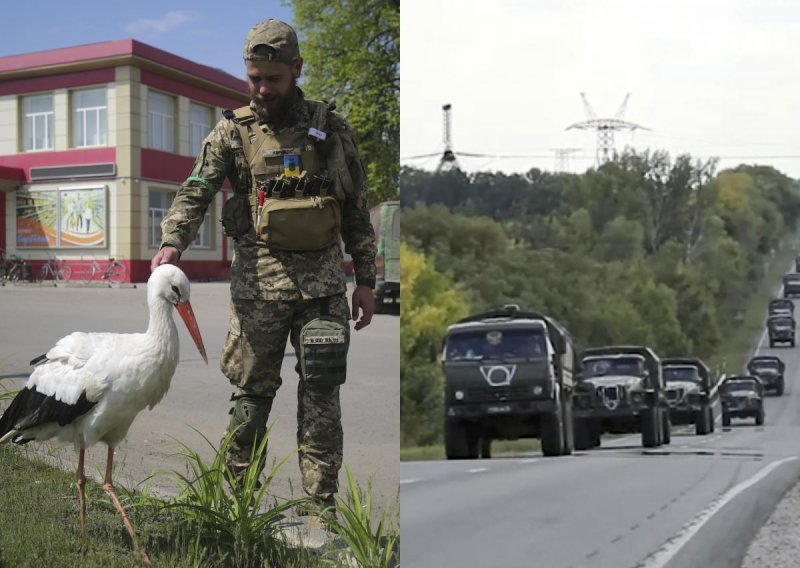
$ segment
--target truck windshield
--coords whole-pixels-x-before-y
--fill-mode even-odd
[[[584,365],[585,377],[592,377],[610,375],[642,376],[644,369],[644,362],[641,358],[635,357],[615,357],[611,358],[593,359],[584,360]]]
[[[767,369],[776,370],[780,367],[776,361],[764,360],[758,361],[752,361],[750,364],[750,368],[758,370],[762,370]]]
[[[750,381],[734,381],[732,382],[728,382],[723,385],[721,389],[722,391],[727,393],[738,392],[753,392],[757,390],[754,382]]]
[[[675,367],[668,367],[670,366],[664,368],[664,377],[666,381],[692,381],[699,382],[700,379],[696,368],[691,366]]]
[[[448,338],[445,347],[445,357],[447,361],[457,361],[491,359],[537,358],[547,356],[546,338],[543,330],[531,329],[496,329],[492,330],[475,330],[452,333]]]

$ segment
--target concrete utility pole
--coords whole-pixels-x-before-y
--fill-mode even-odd
[[[582,91],[581,95],[587,120],[570,125],[567,129],[596,130],[598,135],[596,154],[596,159],[598,166],[610,160],[614,149],[614,132],[620,130],[628,130],[633,131],[637,129],[650,130],[650,129],[634,123],[623,120],[630,94],[628,93],[613,118],[598,118]]]

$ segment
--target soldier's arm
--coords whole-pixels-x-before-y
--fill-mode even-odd
[[[233,160],[228,129],[230,121],[222,119],[203,142],[201,150],[187,179],[181,186],[166,215],[161,224],[163,236],[160,248],[171,246],[182,252],[193,242],[202,223],[207,209],[232,169]]]
[[[346,195],[342,210],[342,225],[341,232],[346,251],[353,259],[356,284],[374,288],[376,276],[375,258],[376,254],[374,231],[370,221],[367,202],[368,196],[368,186],[366,173],[360,160],[352,132],[342,115],[331,113],[331,129],[340,137],[352,183],[352,187],[346,188]]]

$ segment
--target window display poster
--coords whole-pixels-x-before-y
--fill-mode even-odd
[[[17,192],[16,199],[16,247],[21,248],[51,248],[57,246],[57,190],[25,192]]]
[[[103,188],[95,188],[91,189],[59,190],[60,232],[60,247],[100,247],[105,245],[105,221],[106,217],[105,204],[105,193]]]

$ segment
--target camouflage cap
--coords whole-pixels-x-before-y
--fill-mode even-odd
[[[295,30],[284,22],[272,18],[258,23],[247,34],[244,45],[244,60],[278,61],[289,63],[300,56],[297,36]]]

